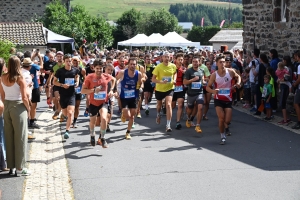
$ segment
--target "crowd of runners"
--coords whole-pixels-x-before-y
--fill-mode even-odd
[[[90,144],[95,147],[96,143],[107,149],[106,133],[111,130],[110,123],[114,110],[118,110],[121,122],[128,123],[126,132],[124,133],[126,141],[131,139],[131,131],[135,126],[135,119],[150,115],[149,105],[154,97],[156,101],[156,116],[152,123],[160,124],[164,115],[166,116],[166,132],[173,132],[172,128],[179,130],[184,126],[188,128],[193,127],[197,135],[202,133],[201,120],[208,120],[207,113],[216,111],[220,136],[219,144],[224,145],[228,136],[232,136],[229,128],[232,118],[232,105],[236,105],[238,101],[243,101],[245,109],[251,108],[256,116],[265,111],[267,121],[271,120],[273,116],[272,100],[281,106],[283,114],[283,120],[277,123],[281,125],[289,124],[286,112],[286,99],[290,96],[294,96],[294,111],[298,117],[298,122],[291,128],[300,129],[300,64],[300,52],[295,52],[293,68],[279,61],[275,65],[276,70],[272,70],[273,59],[269,65],[267,55],[255,50],[245,59],[244,51],[224,52],[192,49],[187,51],[179,49],[175,50],[159,49],[148,51],[142,51],[136,48],[132,51],[106,50],[88,50],[84,44],[77,53],[76,49],[70,54],[49,48],[43,56],[37,49],[31,52],[17,53],[9,59],[7,64],[0,58],[0,66],[4,74],[1,79],[0,90],[1,96],[4,103],[0,106],[4,112],[4,130],[6,149],[3,145],[8,168],[22,170],[26,159],[21,156],[26,154],[26,140],[35,138],[27,129],[30,128],[40,129],[35,119],[36,109],[41,99],[41,91],[46,93],[48,107],[54,111],[53,119],[67,122],[63,136],[67,140],[73,129],[81,125],[78,123],[81,101],[85,99],[86,108],[83,112],[83,117],[89,117]],[[18,135],[21,139],[17,148],[13,143]],[[284,93],[278,102],[275,95],[279,92]],[[210,103],[213,99],[215,111],[209,110]],[[175,116],[176,122],[171,123],[173,111],[176,111]],[[96,126],[100,126],[100,133],[96,133]],[[21,108],[17,111],[13,109],[17,106]],[[184,124],[183,115],[187,119]],[[269,54],[274,55],[273,49]],[[11,138],[10,134],[16,136]],[[263,105],[263,109],[258,109]]]

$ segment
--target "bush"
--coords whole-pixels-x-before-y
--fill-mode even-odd
[[[11,54],[11,52],[10,54],[11,48],[16,47],[16,45],[9,41],[4,39],[0,39],[0,57],[4,59],[6,62],[7,64],[9,57],[10,59]]]

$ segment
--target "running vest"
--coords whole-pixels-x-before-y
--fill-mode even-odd
[[[182,86],[183,85],[184,73],[182,67],[176,70],[177,73],[176,86]]]
[[[135,70],[134,76],[132,79],[128,74],[128,69],[125,69],[124,72],[124,76],[122,81],[120,82],[121,88],[120,98],[125,99],[134,99],[138,97],[138,90],[136,89],[138,81],[138,72],[139,71]]]
[[[218,71],[214,72],[216,73],[216,77],[214,85],[215,85],[215,89],[219,89],[218,95],[217,93],[214,98],[217,99],[224,101],[232,101],[232,89],[231,91],[232,83],[232,78],[229,73],[227,68],[224,70],[226,71],[225,76],[221,77],[220,75],[219,77]]]

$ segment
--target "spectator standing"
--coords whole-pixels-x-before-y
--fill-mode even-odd
[[[294,106],[297,114],[298,122],[291,128],[296,129],[300,129],[300,64],[299,64],[297,70],[297,79],[295,83],[293,83],[293,85],[296,89],[294,100]],[[298,51],[295,56],[295,61],[299,63],[300,62],[300,51]]]
[[[277,50],[273,49],[271,49],[269,53],[270,59],[271,57],[270,65],[274,72],[277,70],[278,62],[279,64],[280,60],[278,57],[278,53]],[[277,77],[275,77],[275,82],[277,81]]]
[[[3,118],[2,114],[3,114],[4,107],[3,103],[0,98],[0,170],[2,171],[6,171],[6,155],[4,133]],[[2,71],[5,66],[5,62],[3,58],[0,58],[0,69],[1,73]]]

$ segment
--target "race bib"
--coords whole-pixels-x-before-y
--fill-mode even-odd
[[[75,85],[75,81],[74,78],[65,78],[65,84],[66,84],[70,86],[71,86]]]
[[[94,99],[97,100],[105,100],[106,98],[106,91],[101,91],[97,93],[94,93]]]
[[[182,92],[183,90],[183,86],[175,86],[174,92]]]
[[[124,91],[124,97],[127,98],[135,98],[135,90],[128,90]]]
[[[172,77],[166,76],[168,77],[163,77],[162,80],[164,81],[168,81],[166,82],[170,83],[172,79]]]
[[[192,82],[191,85],[192,83],[191,88],[192,89],[201,89],[201,82]]]
[[[220,88],[218,94],[219,95],[227,96],[231,94],[230,93],[231,89],[229,88]]]
[[[75,92],[76,94],[80,94],[81,92],[81,85],[79,86],[76,88],[75,87]]]

